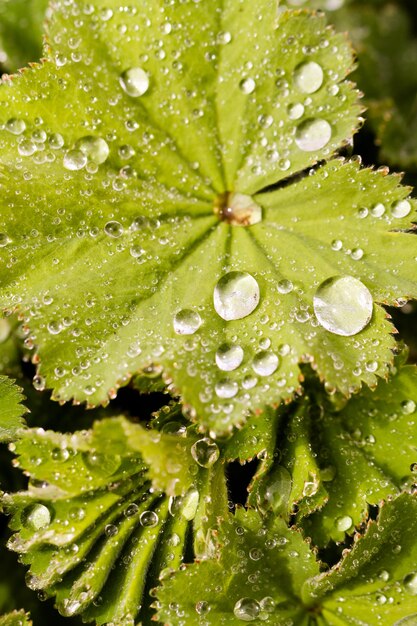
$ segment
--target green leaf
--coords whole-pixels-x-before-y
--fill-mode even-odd
[[[298,532],[289,529],[282,520],[276,519],[268,526],[264,526],[258,514],[252,511],[237,510],[235,517],[231,515],[221,529],[222,550],[218,558],[191,565],[164,581],[158,593],[158,619],[167,626],[176,626],[182,624],[195,624],[202,620],[209,626],[214,625],[240,626],[243,622],[262,618],[262,623],[273,625],[289,623],[306,626],[309,621],[300,600],[303,585],[308,578],[317,574],[319,570],[313,554]],[[243,613],[246,607],[246,617],[238,617],[239,611]]]
[[[29,615],[23,610],[18,611],[14,611],[5,615],[0,616],[0,626],[32,626],[32,622]]]
[[[319,284],[339,274],[361,280],[377,303],[393,303],[397,298],[417,295],[414,267],[417,240],[406,232],[414,202],[404,201],[409,189],[398,187],[398,180],[336,159],[314,169],[311,176],[292,176],[329,157],[352,136],[358,121],[357,93],[345,79],[352,65],[351,50],[344,37],[328,29],[322,16],[290,11],[278,17],[275,2],[186,1],[160,6],[153,1],[133,2],[128,12],[120,11],[120,3],[56,1],[49,31],[50,48],[46,62],[5,83],[0,90],[2,187],[3,275],[0,305],[23,313],[38,351],[39,375],[59,401],[106,403],[135,371],[160,371],[171,392],[181,395],[188,416],[216,434],[226,434],[246,420],[249,413],[292,397],[300,385],[299,361],[311,360],[320,376],[346,394],[387,374],[392,358],[393,330],[379,304],[372,306],[368,292],[363,331],[356,326],[359,300],[353,313],[342,313],[342,325],[355,326],[352,336],[339,336],[319,325],[312,304]],[[216,284],[231,272],[248,272],[242,290],[244,309],[218,315],[212,303]],[[216,352],[224,359],[225,344],[236,344],[244,352],[233,372],[216,366]],[[249,217],[239,213],[229,192],[254,195]],[[345,303],[353,297],[340,287],[333,296]],[[383,217],[371,213],[374,207],[384,203]],[[260,304],[248,315],[256,301],[259,288]]]
[[[4,376],[0,376],[0,442],[7,442],[13,440],[17,433],[24,425],[23,415],[27,412],[26,407],[21,404],[24,398],[19,387],[15,385],[14,381]]]
[[[330,626],[339,626],[355,624],[366,626],[373,626],[377,623],[383,626],[412,626],[417,618],[416,604],[417,582],[416,564],[417,560],[417,500],[415,495],[404,494],[382,506],[378,520],[369,523],[365,536],[357,536],[352,550],[346,552],[342,561],[328,572],[322,574],[308,581],[303,590],[303,599],[312,612],[318,612],[321,616],[319,624]]]
[[[0,4],[0,63],[8,72],[14,72],[32,62],[38,61],[41,55],[43,24],[45,19],[48,0],[3,0]]]
[[[22,562],[30,567],[26,580],[29,587],[55,597],[58,609],[65,616],[80,614],[86,621],[128,623],[128,619],[147,620],[152,614],[148,589],[157,584],[159,577],[180,566],[188,549],[187,543],[192,529],[195,553],[204,558],[215,550],[217,517],[227,514],[227,496],[223,467],[220,462],[204,468],[194,462],[193,481],[183,485],[182,496],[169,498],[163,491],[152,486],[151,477],[156,476],[160,485],[167,474],[172,481],[179,472],[175,455],[163,474],[158,472],[163,460],[177,451],[173,435],[161,435],[159,448],[152,445],[157,433],[150,431],[149,435],[141,426],[129,423],[123,418],[112,418],[96,422],[92,430],[63,434],[37,429],[26,429],[12,447],[17,455],[16,464],[30,477],[28,491],[5,495],[3,501],[11,517],[10,526],[14,533],[9,542],[9,548],[19,553]],[[150,473],[140,454],[140,448],[149,461]]]

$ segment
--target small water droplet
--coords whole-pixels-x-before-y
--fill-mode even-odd
[[[106,223],[104,227],[104,232],[109,236],[113,238],[118,238],[123,234],[124,230],[121,224],[117,221],[112,220]]]
[[[195,608],[196,612],[200,615],[205,615],[209,612],[211,608],[208,602],[204,601],[200,601],[196,603]]]
[[[233,398],[238,392],[238,385],[236,382],[229,379],[224,379],[216,383],[215,388],[216,395],[220,398],[224,399]]]
[[[293,103],[295,104],[290,104],[287,109],[287,111],[288,115],[291,120],[295,120],[299,119],[303,116],[304,112],[305,109],[303,104],[301,103]]]
[[[404,586],[407,592],[412,595],[417,595],[417,573],[415,572],[407,575],[404,579]]]
[[[260,297],[259,285],[253,276],[245,272],[233,271],[222,277],[218,282],[214,290],[214,307],[218,315],[223,319],[227,321],[241,319],[249,315],[255,310],[259,303]]]
[[[192,521],[196,514],[199,502],[200,496],[198,491],[195,487],[191,487],[184,496],[182,500],[181,513],[182,517],[188,521]]]
[[[351,256],[353,260],[358,260],[362,259],[364,255],[364,251],[360,248],[354,248],[351,253]]]
[[[293,289],[293,284],[291,281],[287,280],[283,279],[285,280],[281,280],[278,284],[277,287],[278,292],[282,294],[286,294],[290,293]]]
[[[316,92],[323,85],[324,76],[322,67],[317,63],[313,61],[307,61],[309,62],[304,62],[297,66],[293,75],[295,85],[301,92],[310,94]]]
[[[216,353],[215,358],[217,366],[223,371],[232,371],[238,368],[241,364],[243,360],[244,356],[244,352],[240,345],[233,344],[229,344],[225,343],[220,346]]]
[[[11,241],[8,235],[4,233],[0,233],[0,246],[1,248],[6,246]]]
[[[411,414],[415,412],[416,410],[416,403],[412,400],[406,400],[402,402],[401,401],[401,406],[403,414]]]
[[[239,84],[239,87],[242,92],[247,95],[253,93],[256,87],[256,85],[255,81],[251,78],[246,78],[242,80],[241,80]]]
[[[352,528],[353,522],[353,521],[351,517],[346,515],[347,516],[338,517],[335,522],[336,529],[341,532],[345,532]]]
[[[153,511],[144,511],[140,516],[139,520],[141,525],[144,527],[154,527],[158,524],[159,520],[157,513]]]
[[[261,606],[257,601],[250,598],[242,598],[236,602],[233,610],[235,617],[243,621],[253,621],[257,619],[261,611]]]
[[[320,150],[326,146],[330,140],[332,135],[332,130],[330,125],[325,119],[308,119],[301,123],[297,128],[295,137],[295,141],[298,147],[303,151],[310,152]]]
[[[84,168],[87,163],[87,158],[85,154],[79,150],[74,149],[74,150],[67,151],[63,158],[63,164],[65,168],[71,171],[75,171]]]
[[[100,137],[86,136],[77,141],[76,148],[82,152],[87,158],[97,164],[101,164],[105,162],[109,155],[109,147],[106,141]]]
[[[217,38],[217,43],[221,45],[225,45],[231,42],[232,38],[231,32],[227,31],[223,31],[218,33]]]
[[[324,281],[319,287],[314,297],[314,310],[317,318],[322,327],[328,331],[341,336],[351,336],[357,334],[367,326],[371,320],[373,309],[372,295],[364,284],[356,278],[349,276],[336,276]]]
[[[371,209],[371,215],[375,217],[381,217],[384,215],[385,211],[386,210],[384,205],[382,203],[378,203],[372,208]]]
[[[108,537],[112,537],[118,534],[118,528],[116,525],[112,524],[107,524],[104,529],[105,535]]]
[[[31,506],[24,510],[23,515],[23,524],[33,530],[38,531],[43,529],[50,525],[51,521],[51,514],[49,509],[45,505],[41,504],[36,504]]]
[[[411,203],[407,200],[402,200],[393,204],[391,210],[392,216],[395,218],[403,218],[407,216],[411,211]]]
[[[127,95],[134,97],[139,97],[143,95],[147,92],[150,83],[148,74],[143,69],[138,67],[134,67],[127,70],[122,73],[119,79],[120,84]]]
[[[21,135],[26,129],[26,124],[23,120],[15,118],[10,118],[6,123],[5,127],[7,131],[15,135]]]
[[[256,354],[253,360],[252,366],[255,373],[261,376],[268,376],[272,374],[277,370],[279,363],[279,358],[274,352],[265,350],[260,352]]]
[[[202,467],[206,468],[210,468],[218,459],[220,454],[219,449],[216,443],[211,439],[206,437],[201,439],[194,443],[191,449],[191,454],[196,463]]]
[[[202,323],[202,319],[198,312],[191,309],[183,309],[176,314],[173,321],[173,325],[175,333],[182,335],[191,335],[195,333],[200,327]]]

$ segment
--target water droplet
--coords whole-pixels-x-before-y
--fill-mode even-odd
[[[5,247],[11,241],[8,235],[4,233],[0,233],[0,247]]]
[[[270,351],[261,351],[255,355],[252,365],[253,369],[255,373],[261,376],[268,376],[272,374],[277,370],[279,363],[279,358],[274,352]]]
[[[295,85],[301,92],[310,94],[316,92],[322,86],[324,77],[323,70],[319,64],[313,61],[308,61],[297,66],[293,75]]]
[[[353,526],[353,521],[351,517],[346,515],[347,516],[338,517],[335,521],[335,525],[337,530],[341,532],[345,532],[352,528],[352,524]]]
[[[236,382],[229,379],[224,379],[215,384],[215,389],[216,395],[220,398],[224,399],[233,398],[238,392],[238,385]]]
[[[415,571],[414,573],[408,574],[404,579],[404,586],[407,592],[412,595],[417,595],[417,574]]]
[[[314,297],[314,310],[317,318],[322,327],[328,331],[341,336],[351,336],[357,334],[367,326],[371,320],[373,309],[372,295],[362,282],[352,276],[341,276],[328,279],[320,285]]]
[[[261,610],[261,606],[257,601],[250,598],[242,598],[236,602],[233,610],[235,617],[243,621],[253,621],[257,619],[259,615]]]
[[[204,601],[200,601],[196,603],[195,608],[196,612],[200,615],[205,615],[209,612],[211,608],[208,602]]]
[[[259,285],[253,276],[245,272],[233,271],[222,277],[217,284],[214,290],[214,307],[219,316],[226,321],[241,319],[249,315],[255,310],[259,303],[260,296]]]
[[[45,378],[39,375],[35,375],[33,378],[33,384],[34,388],[38,391],[42,391],[45,389],[46,383]]]
[[[290,293],[293,289],[293,284],[291,281],[287,280],[283,279],[285,280],[281,280],[278,284],[277,287],[278,292],[282,294],[286,294]]]
[[[401,406],[403,414],[411,414],[415,412],[416,408],[416,403],[412,400],[406,400],[402,402],[401,401]]]
[[[198,490],[194,487],[191,487],[186,493],[183,498],[182,502],[181,513],[182,517],[188,521],[192,521],[196,514],[200,498]]]
[[[305,109],[303,104],[301,103],[296,103],[288,106],[287,111],[288,115],[291,120],[295,120],[299,119],[303,116],[304,112]]]
[[[320,150],[327,145],[331,138],[332,134],[332,130],[330,125],[325,119],[308,119],[301,123],[297,128],[295,138],[296,144],[301,150],[309,152]]]
[[[360,248],[354,248],[351,253],[351,256],[353,260],[359,260],[363,257],[364,253],[364,251]]]
[[[82,169],[87,163],[87,158],[85,154],[79,150],[74,149],[69,151],[64,155],[63,162],[64,167],[70,171],[74,171]]]
[[[119,79],[120,84],[127,95],[134,97],[139,97],[146,93],[149,87],[149,75],[141,68],[135,67],[127,70],[122,73]]]
[[[216,353],[215,358],[217,366],[223,371],[232,371],[238,368],[241,364],[243,360],[244,356],[244,352],[240,345],[233,344],[229,344],[225,343],[220,346]]]
[[[210,468],[218,459],[220,454],[219,449],[216,443],[209,438],[206,437],[201,439],[194,443],[191,449],[191,454],[196,463],[202,467],[206,468]]]
[[[402,200],[393,204],[391,210],[392,216],[395,218],[403,218],[407,216],[411,211],[411,203],[407,200]]]
[[[23,513],[23,521],[24,525],[30,528],[35,531],[41,530],[47,527],[51,522],[51,514],[49,509],[45,505],[41,504],[36,504],[26,509]]]
[[[202,323],[202,319],[198,312],[194,311],[191,309],[183,309],[176,314],[173,321],[173,325],[175,333],[182,335],[191,335],[195,333],[200,327]]]
[[[333,240],[331,244],[332,249],[335,251],[339,251],[341,250],[343,246],[343,242],[340,240]]]
[[[140,516],[139,521],[140,519],[140,524],[145,527],[154,527],[158,524],[159,520],[158,515],[153,511],[144,511]]]
[[[80,139],[76,144],[76,148],[82,152],[87,158],[97,164],[101,164],[105,162],[108,157],[109,153],[109,147],[106,141],[100,137],[87,136]]]
[[[262,610],[263,611],[267,613],[273,613],[275,610],[276,604],[273,598],[269,596],[265,596],[260,602],[260,606]]]
[[[385,210],[386,210],[384,205],[382,203],[378,203],[372,208],[371,209],[371,215],[375,217],[382,217],[383,214],[384,216]]]
[[[21,135],[26,129],[26,124],[23,120],[15,118],[10,118],[6,123],[5,127],[7,131],[15,135]]]
[[[225,45],[231,42],[232,38],[232,36],[230,32],[226,31],[223,31],[218,33],[217,38],[217,43],[221,45]]]
[[[104,228],[104,232],[109,236],[113,238],[118,238],[123,234],[124,230],[121,224],[117,221],[110,221],[105,224]]]
[[[54,133],[56,134],[51,134],[48,139],[48,144],[51,149],[56,150],[62,148],[64,144],[64,140],[62,136],[58,133]]]
[[[214,206],[214,211],[221,219],[234,226],[250,226],[258,223],[262,221],[262,208],[255,202],[251,196],[239,193],[226,193],[217,196]]]
[[[33,141],[27,139],[23,139],[19,144],[18,147],[18,151],[21,156],[29,156],[33,155],[36,151],[37,150],[36,145]]]
[[[104,531],[107,537],[112,537],[118,534],[118,528],[116,525],[112,524],[107,524],[104,529]]]
[[[125,509],[124,514],[126,518],[132,517],[138,513],[139,509],[138,505],[134,503],[132,503]]]
[[[242,92],[247,95],[253,93],[256,87],[256,85],[255,81],[251,78],[246,78],[242,80],[241,80],[239,84],[239,87]]]

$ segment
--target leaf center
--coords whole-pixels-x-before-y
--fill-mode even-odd
[[[255,202],[251,196],[236,192],[224,192],[216,197],[214,204],[214,211],[220,220],[224,221],[233,226],[250,226],[259,223],[262,219],[262,208]]]

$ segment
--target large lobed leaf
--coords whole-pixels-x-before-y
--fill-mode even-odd
[[[9,542],[9,548],[19,553],[22,562],[30,567],[26,580],[30,588],[40,591],[44,597],[55,596],[58,609],[64,616],[81,615],[85,621],[131,625],[137,619],[147,624],[152,614],[149,589],[157,584],[159,577],[179,567],[190,551],[202,558],[211,554],[215,548],[215,530],[218,518],[227,515],[227,497],[222,463],[201,465],[190,456],[189,449],[195,438],[146,430],[120,417],[95,422],[93,429],[66,435],[40,429],[26,429],[12,446],[17,456],[16,463],[30,478],[28,491],[5,495],[2,501],[11,517],[10,526],[14,532]],[[143,461],[141,452],[149,461],[151,472]]]
[[[106,402],[137,370],[163,371],[172,390],[180,393],[191,417],[216,434],[227,432],[245,420],[249,411],[292,397],[300,382],[299,361],[311,360],[322,378],[346,394],[387,374],[394,342],[384,310],[376,303],[369,325],[349,337],[333,333],[319,325],[312,307],[318,285],[339,274],[362,280],[376,302],[388,303],[417,294],[414,268],[417,240],[406,232],[415,203],[404,201],[409,189],[399,187],[397,179],[337,159],[316,167],[309,176],[291,176],[329,157],[351,137],[358,123],[357,93],[345,79],[352,62],[349,44],[326,27],[323,17],[302,12],[278,14],[275,2],[248,3],[238,1],[132,2],[126,13],[117,0],[106,2],[54,1],[46,62],[5,83],[0,90],[2,193],[1,307],[20,310],[38,350],[39,376],[60,401]],[[259,287],[260,305],[242,320],[219,317],[212,303],[216,282],[232,271],[251,273],[250,293],[243,291],[244,308]],[[227,210],[223,221],[213,210],[227,191],[253,195],[261,209],[262,220],[249,226],[231,224]],[[244,351],[240,366],[227,373],[216,365],[216,353],[223,344],[236,344]],[[139,65],[150,84],[141,97],[124,72]],[[184,310],[187,323],[174,330],[174,317]],[[256,221],[257,210],[242,222]]]

